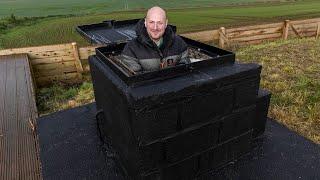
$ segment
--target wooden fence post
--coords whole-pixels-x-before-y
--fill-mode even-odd
[[[317,40],[319,38],[320,30],[320,23],[317,24],[316,38]]]
[[[224,27],[221,27],[219,30],[219,47],[224,48],[224,46],[226,38],[226,31]]]
[[[83,69],[80,58],[79,53],[78,47],[76,42],[73,42],[72,44],[75,61],[75,63],[77,70],[77,72],[81,74],[83,71]]]
[[[287,40],[288,36],[289,28],[290,24],[290,20],[285,20],[284,23],[283,27],[282,38],[285,40]]]

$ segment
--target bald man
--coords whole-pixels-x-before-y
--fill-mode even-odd
[[[158,7],[151,7],[147,12],[145,19],[141,19],[136,26],[136,33],[138,37],[127,43],[122,52],[122,62],[126,64],[130,69],[136,72],[142,71],[144,72],[149,71],[153,71],[175,66],[176,65],[190,62],[188,58],[187,45],[182,38],[176,35],[172,29],[168,25],[168,20],[166,16],[166,12],[162,8]]]

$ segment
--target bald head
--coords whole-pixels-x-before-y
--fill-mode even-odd
[[[147,30],[149,37],[155,42],[159,41],[163,35],[167,26],[168,21],[166,17],[166,12],[161,8],[157,6],[150,8],[147,13],[145,20],[145,26]]]
[[[166,19],[166,12],[161,8],[157,6],[150,8],[147,12],[146,18],[148,19],[149,18],[155,16],[159,16],[159,17],[164,19],[165,21]]]

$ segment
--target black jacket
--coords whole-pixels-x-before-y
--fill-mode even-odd
[[[150,38],[144,25],[144,19],[141,19],[136,26],[136,33],[138,37],[127,43],[122,52],[122,62],[126,64],[128,67],[134,71],[152,71],[157,70],[168,67],[173,66],[180,63],[189,63],[187,45],[183,40],[183,39],[175,34],[171,27],[167,26],[167,27],[163,36],[163,43],[159,48]]]

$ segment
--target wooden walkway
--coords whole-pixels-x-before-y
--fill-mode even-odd
[[[34,131],[34,126],[37,116],[37,111],[35,101],[34,90],[28,57],[26,54],[18,54],[14,55],[10,55],[0,56],[0,179],[8,180],[11,179],[30,179],[34,180],[41,179],[41,175],[38,142],[36,134]]]

